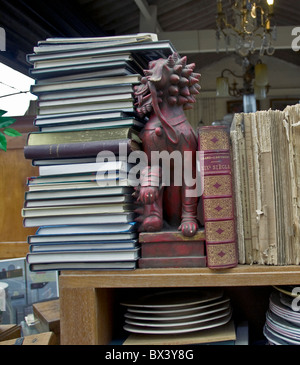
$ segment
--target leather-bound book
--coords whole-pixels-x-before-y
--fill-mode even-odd
[[[70,143],[55,144],[35,145],[26,145],[24,148],[24,155],[26,159],[31,159],[35,160],[44,159],[70,158],[87,157],[95,157],[100,152],[104,151],[108,151],[112,152],[116,155],[119,155],[120,145],[124,144],[126,153],[128,154],[132,151],[139,150],[141,149],[140,144],[133,140],[129,138],[121,139],[104,140],[84,142]]]
[[[234,200],[232,176],[230,143],[229,134],[226,126],[205,126],[198,129],[199,142],[198,149],[203,153],[200,153],[200,163],[203,180],[203,193],[200,202],[200,210],[206,234],[206,245],[207,267],[214,269],[218,269],[235,267],[238,262],[236,232],[234,209]]]

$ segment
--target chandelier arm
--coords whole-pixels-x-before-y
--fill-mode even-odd
[[[222,70],[221,77],[224,77],[224,74],[226,71],[230,73],[235,77],[239,78],[243,78],[243,76],[237,75],[232,71],[231,70],[226,68],[227,69]]]

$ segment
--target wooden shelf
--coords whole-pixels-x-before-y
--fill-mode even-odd
[[[61,345],[77,345],[108,344],[112,338],[114,317],[113,308],[115,289],[121,288],[196,287],[252,287],[276,285],[300,285],[300,266],[280,266],[240,265],[235,268],[223,270],[211,270],[207,268],[152,269],[139,269],[131,271],[63,271],[59,277],[60,291],[60,317]]]
[[[300,266],[272,266],[250,265],[240,265],[235,268],[223,270],[211,270],[207,268],[150,269],[139,269],[132,271],[65,271],[60,276],[60,287],[68,287],[87,288],[91,287],[98,288],[163,287],[178,287],[241,286],[289,285],[300,285]]]

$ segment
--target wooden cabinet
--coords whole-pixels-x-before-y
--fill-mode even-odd
[[[33,123],[33,117],[16,117],[17,121],[11,126],[21,132],[23,137],[7,137],[8,143],[7,152],[0,150],[0,171],[1,175],[0,184],[0,259],[4,259],[24,257],[28,251],[27,236],[35,233],[36,229],[24,228],[21,212],[24,202],[24,194],[27,189],[26,186],[27,177],[38,174],[38,168],[32,166],[31,161],[24,158],[23,148],[26,142],[27,135],[29,131],[34,130]]]
[[[231,288],[269,288],[273,285],[300,285],[300,266],[280,266],[240,265],[235,268],[215,271],[205,268],[157,269],[139,269],[132,271],[68,271],[62,272],[59,279],[60,289],[60,314],[61,344],[108,344],[113,335],[114,314],[113,309],[114,298],[119,290],[129,289],[154,288],[199,287],[214,287],[218,286]],[[249,309],[256,316],[255,308],[251,308],[251,298],[249,298]],[[267,306],[269,291],[266,289],[265,302]],[[264,317],[257,320],[263,321]],[[261,303],[257,302],[258,308]]]

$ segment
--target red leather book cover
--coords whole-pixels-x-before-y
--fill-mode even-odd
[[[238,263],[236,234],[234,210],[234,201],[231,162],[230,141],[228,132],[226,126],[205,126],[198,129],[199,142],[198,149],[204,153],[200,153],[200,163],[203,179],[203,194],[200,200],[201,204],[203,224],[205,228],[207,265],[209,268],[216,269],[235,267]]]

